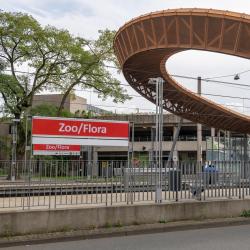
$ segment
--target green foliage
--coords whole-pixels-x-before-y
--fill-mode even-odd
[[[250,210],[245,210],[241,213],[241,217],[250,217]]]
[[[90,225],[89,228],[89,230],[95,230],[97,228],[96,225]]]
[[[9,117],[22,118],[32,105],[34,96],[44,91],[56,91],[62,93],[63,97],[57,111],[56,115],[69,117],[72,115],[64,111],[64,105],[67,97],[73,93],[75,87],[78,86],[84,89],[95,89],[101,98],[105,99],[111,97],[114,102],[123,102],[129,98],[117,79],[113,77],[109,69],[105,65],[116,65],[117,61],[113,51],[113,40],[115,32],[109,30],[99,31],[99,35],[98,39],[93,41],[78,37],[73,36],[66,30],[60,29],[50,26],[42,27],[32,16],[21,13],[0,11],[0,93],[4,99],[5,107],[7,108]],[[45,106],[32,110],[34,114],[55,115],[55,107],[51,109]],[[20,123],[19,132],[19,141],[23,142],[24,136],[23,126]],[[30,73],[28,74],[19,70],[24,68]],[[21,142],[19,146],[24,147]],[[88,116],[92,116],[89,112]],[[20,152],[24,152],[21,148]]]
[[[64,103],[67,96],[72,93],[74,87],[78,85],[84,88],[92,88],[96,90],[102,98],[112,97],[115,102],[122,102],[129,98],[117,79],[113,77],[109,70],[105,67],[105,63],[112,64],[116,63],[112,45],[115,32],[107,30],[99,31],[100,37],[96,40],[92,41],[77,37],[72,36],[67,30],[63,30],[50,26],[43,27],[32,17],[22,13],[0,12],[0,51],[1,67],[9,70],[10,74],[1,74],[0,81],[0,91],[4,98],[6,106],[15,117],[21,116],[26,109],[32,105],[34,95],[46,90],[60,91],[66,97],[62,99],[62,103],[59,108],[59,111],[63,110]],[[31,74],[21,73],[17,71],[21,66],[25,66]]]
[[[31,115],[34,116],[43,116],[56,117],[57,115],[58,107],[57,107],[54,105],[43,103],[45,104],[38,105],[32,108],[31,111]],[[61,116],[64,117],[74,117],[74,114],[66,110],[64,110],[61,112]]]
[[[7,156],[8,155],[10,155],[11,151],[11,136],[7,135],[5,136],[0,136],[0,148],[2,152],[3,153]],[[1,176],[1,172],[0,170],[0,174]]]
[[[54,105],[46,103],[43,103],[32,108],[31,111],[31,115],[34,116],[41,116],[56,117],[58,113],[58,107]],[[76,118],[89,118],[92,116],[91,111],[87,111],[83,110],[83,111],[78,110],[74,113],[71,113],[70,111],[63,109],[65,110],[62,110],[60,115],[61,117]]]
[[[119,221],[113,225],[116,227],[123,227],[122,223]]]
[[[10,228],[10,225],[6,224],[4,224],[3,227],[3,232],[1,236],[2,236],[8,239],[13,236],[13,233]]]
[[[160,224],[165,224],[166,222],[166,220],[162,219],[160,220],[159,221]]]
[[[104,227],[107,228],[112,228],[112,224],[108,222],[107,222]]]
[[[7,109],[7,113],[12,114],[15,116],[16,116],[16,114],[20,113],[19,107],[16,105],[19,100],[21,97],[21,89],[18,82],[13,76],[5,74],[0,74],[0,92],[2,95],[4,99],[6,108]]]

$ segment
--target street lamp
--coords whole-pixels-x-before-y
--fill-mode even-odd
[[[239,80],[240,79],[240,75],[238,74],[237,73],[234,77],[234,80]]]
[[[25,147],[24,158],[25,166],[27,166],[27,151],[30,151],[30,155],[31,157],[32,143],[30,142],[29,146],[28,144],[28,123],[30,122],[32,125],[32,117],[31,115],[27,115],[26,113],[25,128]],[[29,139],[31,140],[31,138]]]
[[[156,131],[155,135],[156,147],[156,151],[155,155],[156,159],[156,165],[158,172],[158,178],[157,183],[155,200],[158,204],[162,202],[162,185],[161,181],[162,177],[162,144],[163,124],[163,86],[164,80],[160,77],[156,77],[158,78],[150,78],[149,80],[149,84],[153,84],[156,85]]]

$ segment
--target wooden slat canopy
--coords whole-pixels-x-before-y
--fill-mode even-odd
[[[114,40],[114,49],[126,79],[129,83],[136,91],[149,100],[155,103],[155,86],[148,83],[149,78],[160,77],[164,78],[164,109],[184,118],[209,126],[221,129],[243,133],[250,133],[250,117],[229,109],[225,107],[198,95],[187,89],[170,77],[165,66],[167,59],[174,54],[183,51],[191,49],[202,50],[227,54],[250,59],[250,16],[245,14],[208,9],[173,9],[156,12],[141,16],[132,20],[119,29]]]

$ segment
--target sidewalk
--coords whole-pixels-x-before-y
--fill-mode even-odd
[[[43,243],[63,241],[68,241],[101,238],[108,237],[127,236],[131,235],[167,232],[189,230],[196,229],[209,228],[230,226],[243,225],[250,224],[250,218],[237,217],[235,218],[213,219],[204,220],[169,222],[162,221],[158,223],[154,224],[146,224],[129,226],[115,225],[109,225],[105,228],[74,231],[67,231],[66,227],[62,232],[27,235],[17,236],[10,236],[6,235],[6,237],[0,238],[0,248],[9,246],[20,245],[42,244]]]

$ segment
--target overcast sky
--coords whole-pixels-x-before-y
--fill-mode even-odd
[[[60,28],[68,29],[73,34],[92,39],[96,38],[98,30],[107,28],[116,30],[126,22],[139,15],[154,11],[172,8],[189,8],[193,7],[208,8],[227,10],[250,14],[250,1],[244,0],[175,0],[94,0],[90,1],[82,0],[0,0],[0,6],[3,11],[17,11],[29,13],[44,25],[50,24]],[[170,73],[189,76],[211,77],[232,74],[250,69],[249,61],[245,59],[213,53],[197,51],[186,51],[175,55],[168,60],[167,67]],[[80,91],[77,94],[87,98],[89,102],[97,106],[104,105],[106,109],[116,110],[118,112],[136,112],[138,109],[142,112],[149,112],[154,111],[154,106],[150,103],[142,98],[136,97],[124,104],[113,104],[111,100],[103,102],[97,98],[94,93]],[[202,85],[202,92],[207,93],[229,95],[250,98],[250,88],[237,88],[224,85],[204,82]],[[235,105],[231,108],[236,108],[245,113],[250,114],[250,101],[240,99],[220,98],[216,98],[215,101],[229,105]],[[196,90],[196,81],[176,79],[192,90]],[[250,84],[250,72],[242,75],[237,83]],[[233,77],[221,78],[221,80],[234,82]],[[128,92],[133,95],[139,95],[130,88],[128,88]],[[126,82],[121,74],[119,77],[124,84]],[[244,109],[241,107],[244,103]]]

